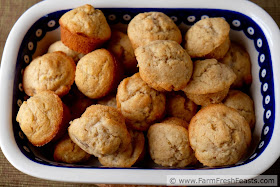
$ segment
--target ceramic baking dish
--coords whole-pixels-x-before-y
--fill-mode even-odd
[[[233,175],[256,176],[264,172],[276,161],[280,154],[280,132],[279,121],[280,101],[279,83],[280,79],[280,52],[280,40],[279,29],[271,17],[262,9],[249,1],[241,0],[230,1],[226,0],[199,0],[193,1],[175,0],[136,1],[92,0],[47,0],[39,3],[30,8],[21,16],[12,29],[7,39],[1,63],[0,96],[0,143],[2,151],[10,163],[19,170],[29,175],[50,180],[85,183],[150,184],[167,184],[167,176],[174,175],[191,175],[197,177],[204,175]],[[103,11],[110,25],[124,30],[131,19],[140,12],[157,11],[163,12],[172,18],[177,25],[184,31],[199,20],[208,17],[223,17],[231,25],[230,38],[244,46],[249,53],[252,63],[253,82],[250,88],[250,93],[255,103],[256,121],[256,126],[253,132],[253,142],[252,149],[246,159],[241,161],[235,165],[225,167],[213,168],[200,167],[196,168],[188,167],[181,169],[173,169],[157,167],[149,161],[140,167],[124,168],[110,168],[100,167],[98,163],[93,162],[87,165],[74,165],[57,163],[46,157],[40,151],[29,144],[26,138],[21,131],[15,119],[19,107],[25,98],[21,83],[22,71],[35,57],[43,54],[49,45],[60,38],[59,18],[67,11],[87,3]]]

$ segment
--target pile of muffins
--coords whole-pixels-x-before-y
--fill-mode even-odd
[[[89,5],[84,5],[66,13],[60,18],[61,40],[50,45],[47,53],[33,60],[23,72],[23,89],[30,98],[21,105],[16,118],[30,143],[38,147],[49,145],[53,147],[52,153],[54,161],[68,163],[80,163],[88,161],[92,157],[97,157],[102,166],[115,167],[130,167],[150,157],[156,164],[166,167],[185,167],[201,163],[205,166],[223,166],[235,164],[245,156],[251,143],[251,135],[255,122],[254,104],[251,98],[241,90],[249,87],[252,81],[250,57],[243,47],[231,41],[229,36],[230,26],[223,18],[207,18],[197,22],[182,36],[180,29],[168,16],[160,12],[147,12],[136,15],[128,24],[127,33],[111,29],[101,11]]]

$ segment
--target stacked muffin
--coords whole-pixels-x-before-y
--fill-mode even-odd
[[[90,5],[85,5],[65,13],[59,20],[61,28],[61,41],[57,41],[49,47],[48,53],[33,60],[24,71],[23,78],[23,87],[26,94],[31,97],[21,105],[17,118],[23,132],[34,146],[53,145],[53,159],[59,162],[72,163],[87,162],[92,156],[97,158],[102,165],[110,167],[130,167],[141,163],[144,158],[147,149],[151,158],[155,163],[164,167],[184,167],[201,163],[206,166],[222,166],[235,164],[243,158],[247,151],[251,141],[251,134],[255,121],[254,107],[252,99],[246,94],[240,91],[251,84],[252,79],[249,55],[242,47],[231,41],[229,36],[230,28],[227,22],[221,18],[208,18],[197,22],[189,29],[183,38],[179,28],[168,16],[160,12],[152,12],[140,13],[133,18],[128,25],[127,34],[110,28],[103,13]],[[184,46],[181,45],[184,37]]]

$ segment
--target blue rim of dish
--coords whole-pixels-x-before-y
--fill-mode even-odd
[[[106,17],[109,24],[112,25],[119,23],[128,24],[133,17],[139,13],[144,12],[156,11],[166,13],[178,26],[182,23],[190,26],[202,19],[209,17],[223,17],[230,25],[232,30],[239,31],[243,31],[248,38],[254,41],[255,48],[258,53],[258,64],[260,68],[259,73],[259,80],[261,84],[262,105],[264,110],[263,117],[263,126],[260,140],[254,152],[249,156],[247,160],[235,165],[215,168],[215,169],[241,166],[253,161],[263,152],[269,143],[274,129],[275,117],[275,104],[274,89],[273,72],[270,51],[266,37],[257,23],[247,16],[238,12],[228,10],[214,9],[170,8],[171,9],[163,8],[100,8]],[[32,56],[36,50],[38,41],[42,40],[47,32],[53,31],[59,27],[58,20],[65,13],[70,9],[54,12],[44,16],[33,24],[26,34],[21,44],[17,58],[15,79],[14,84],[12,113],[14,137],[19,148],[24,155],[31,160],[40,164],[60,167],[83,168],[114,169],[113,168],[103,167],[99,167],[87,165],[70,164],[58,163],[53,161],[43,160],[35,156],[31,150],[27,139],[24,135],[15,119],[20,106],[27,96],[25,94],[22,88],[22,71],[32,60]],[[151,168],[133,167],[130,169],[173,169],[171,168]],[[210,169],[205,167],[203,168],[183,168],[183,170],[202,169]]]

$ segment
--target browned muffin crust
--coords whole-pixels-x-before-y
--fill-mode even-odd
[[[104,42],[110,39],[111,34],[111,30],[102,11],[99,10],[90,5],[86,4],[86,5],[81,6],[70,11],[66,13],[59,19],[59,23],[61,27],[61,40],[65,45],[71,49],[80,53],[86,54],[101,46]]]

